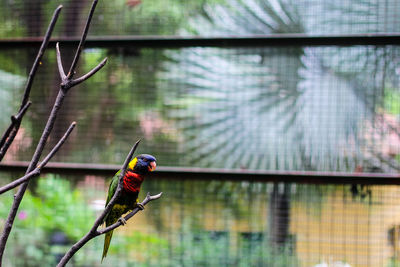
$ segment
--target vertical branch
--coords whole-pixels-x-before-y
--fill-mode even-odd
[[[28,101],[33,81],[45,51],[48,45],[51,35],[53,31],[59,15],[63,6],[59,5],[54,12],[54,13],[48,28],[44,37],[44,39],[39,50],[35,60],[29,74],[25,90],[21,104],[20,111]]]
[[[37,71],[45,51],[47,47],[52,33],[62,8],[62,4],[56,8],[56,9],[51,20],[42,43],[35,60],[30,71],[19,110],[18,114],[19,119],[17,120],[12,120],[11,124],[2,137],[0,141],[0,150],[1,152],[0,157],[0,161],[2,160],[5,154],[12,143],[18,131],[24,114],[26,110],[29,106],[28,101],[32,85]],[[19,116],[22,112],[22,116]]]
[[[84,29],[83,33],[74,58],[69,71],[67,75],[68,79],[72,79],[75,72],[76,66],[85,43],[89,28],[98,0],[94,0],[91,7],[86,23]]]

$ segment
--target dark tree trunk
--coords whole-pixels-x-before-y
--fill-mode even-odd
[[[289,235],[290,213],[290,184],[283,184],[281,187],[278,183],[273,185],[273,190],[270,197],[269,208],[269,233],[270,243],[272,247],[280,248],[284,246],[288,240]]]

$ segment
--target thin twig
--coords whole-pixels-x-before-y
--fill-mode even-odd
[[[32,103],[31,101],[28,101],[20,110],[18,114],[11,117],[11,120],[14,121],[21,121],[23,116],[24,116],[27,110]]]
[[[7,140],[9,139],[11,131],[16,127],[13,126],[15,126],[13,122],[13,120],[7,129],[3,134],[2,138],[0,140],[0,150],[3,150],[4,149],[4,145]],[[3,158],[0,158],[0,162],[1,160]],[[7,150],[6,148],[5,150]]]
[[[16,187],[34,177],[38,176],[40,173],[41,169],[36,168],[22,177],[21,177],[6,185],[0,188],[0,194],[2,194]]]
[[[91,9],[90,9],[89,13],[80,41],[74,58],[67,76],[68,79],[72,79],[74,74],[75,74],[75,71],[79,58],[84,46],[88,32],[91,21],[96,7],[98,0],[94,0],[92,3]]]
[[[25,104],[28,100],[30,92],[33,82],[35,75],[40,64],[46,48],[47,48],[50,38],[56,24],[59,15],[63,6],[59,5],[54,12],[53,16],[49,25],[38,53],[28,77],[23,99],[21,105],[21,109]]]
[[[57,42],[56,45],[57,67],[58,65],[59,74],[61,78],[61,80],[65,80],[66,78],[65,72],[63,67],[62,64],[61,55],[59,46],[59,42]]]
[[[19,128],[24,115],[31,104],[31,103],[32,102],[28,101],[23,108],[19,111],[17,115],[15,115],[11,116],[11,123],[10,125],[4,134],[0,141],[0,161],[2,160],[6,153],[8,149],[11,145],[14,140]]]
[[[117,228],[121,226],[122,225],[121,221],[117,221],[117,222],[107,227],[100,230],[90,231],[81,239],[70,248],[70,249],[64,256],[58,264],[57,267],[64,267],[77,251],[84,246],[87,242],[96,237],[100,235],[104,234]],[[143,207],[144,206],[149,203],[149,202],[160,198],[162,194],[162,192],[159,193],[159,194],[152,196],[148,192],[146,196],[146,198],[140,203]],[[129,214],[124,217],[125,221],[127,221],[131,218],[137,213],[142,210],[140,208],[136,207],[136,208],[132,210]]]
[[[94,68],[86,74],[78,78],[71,81],[71,86],[74,86],[80,83],[81,83],[86,80],[92,76],[98,71],[106,64],[107,60],[107,58],[106,58],[101,62]]]
[[[73,122],[69,127],[66,132],[63,136],[53,148],[50,152],[40,164],[33,170],[24,176],[0,188],[0,194],[4,194],[3,193],[12,189],[29,180],[34,177],[38,176],[43,168],[44,168],[51,159],[60,148],[65,142],[69,136],[76,125],[76,122]]]
[[[122,225],[122,224],[121,220],[118,220],[117,222],[107,227],[96,231],[96,236],[99,235],[104,234],[115,229],[116,228]],[[161,197],[162,196],[162,192],[156,195],[151,196],[149,192],[148,192],[145,199],[140,203],[140,204],[144,206],[145,205],[149,202],[153,200],[155,200]],[[124,217],[125,221],[127,221],[137,213],[140,211],[141,211],[141,209],[136,207],[136,208],[131,211],[130,213],[125,216]]]
[[[32,66],[28,77],[23,96],[19,110],[19,114],[20,112],[25,109],[25,111],[21,114],[25,114],[26,109],[30,93],[35,76],[39,66],[41,63],[42,58],[47,47],[52,33],[62,8],[62,4],[56,8],[43,40],[34,62]],[[0,148],[1,152],[0,157],[0,161],[2,160],[9,147],[13,141],[19,129],[20,125],[21,118],[19,122],[17,121],[12,121],[10,125],[6,131],[3,135],[0,141]]]
[[[76,79],[73,79],[78,60],[83,49],[84,45],[88,32],[89,28],[98,0],[94,0],[91,7],[85,26],[84,30],[82,34],[81,39],[75,54],[74,59],[70,67],[68,74],[66,76],[64,69],[62,65],[61,55],[58,43],[56,44],[57,64],[61,79],[61,88],[66,91],[67,91],[74,86],[78,85],[92,76],[103,67],[104,67],[107,61],[107,57],[95,67],[86,74]]]
[[[63,6],[61,5],[57,7],[54,13],[40,48],[38,52],[35,60],[32,66],[28,77],[20,107],[18,113],[25,109],[25,111],[21,113],[25,115],[26,108],[31,104],[27,105],[32,85],[38,68],[41,63],[42,58],[47,47],[52,33],[54,29],[57,20]],[[17,121],[12,120],[11,124],[3,135],[0,141],[0,146],[1,152],[0,157],[0,161],[2,160],[6,152],[13,141],[19,129],[21,123]]]

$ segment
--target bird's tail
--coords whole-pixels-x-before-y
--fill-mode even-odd
[[[110,245],[110,244],[113,233],[113,229],[112,231],[106,233],[105,236],[103,251],[102,258],[101,263],[106,256]]]

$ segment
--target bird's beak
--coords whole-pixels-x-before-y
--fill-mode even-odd
[[[154,171],[156,168],[156,163],[157,162],[154,161],[150,162],[148,168],[150,172]]]

